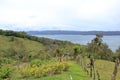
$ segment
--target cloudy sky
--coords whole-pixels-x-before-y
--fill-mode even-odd
[[[111,30],[115,31],[119,30],[120,32],[120,0],[0,0],[0,29],[22,30],[74,30],[81,31],[96,30],[100,30],[109,31],[107,30],[113,31]]]

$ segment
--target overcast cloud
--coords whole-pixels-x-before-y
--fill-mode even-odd
[[[114,31],[119,30],[120,32],[120,0],[0,0],[0,29],[22,30],[75,30],[79,31],[98,30],[106,30],[104,31],[112,30]]]

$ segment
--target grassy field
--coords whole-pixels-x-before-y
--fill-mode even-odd
[[[5,51],[10,51],[8,50],[13,48],[17,50],[21,49],[25,49],[26,52],[34,55],[40,51],[40,50],[44,50],[44,46],[41,44],[35,41],[33,41],[26,39],[14,37],[15,40],[13,41],[11,41],[11,37],[1,36],[0,34],[0,51],[1,53],[0,54],[3,53],[9,54],[7,53],[10,53]]]
[[[0,49],[7,49],[13,46],[13,47],[16,46],[17,47],[18,45],[18,47],[20,46],[16,43],[19,43],[26,47],[26,49],[30,50],[34,50],[35,48],[35,50],[43,48],[43,45],[35,41],[30,40],[16,37],[13,38],[16,40],[11,41],[11,37],[9,35],[8,37],[0,35]]]
[[[111,78],[114,68],[114,63],[109,61],[101,60],[96,60],[95,63],[95,69],[99,71],[101,78],[101,80],[111,80]],[[117,76],[117,80],[120,80],[120,66],[118,72]]]

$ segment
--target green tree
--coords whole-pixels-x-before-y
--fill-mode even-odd
[[[56,55],[58,58],[59,62],[62,62],[63,50],[59,48],[57,49],[56,50]]]
[[[101,34],[96,34],[96,37],[90,42],[92,43],[88,43],[87,48],[87,50],[90,54],[91,52],[93,56],[94,54],[95,58],[99,58],[103,59],[112,60],[112,57],[109,56],[112,56],[112,52],[109,48],[107,44],[102,42],[103,40],[102,41],[103,35]]]

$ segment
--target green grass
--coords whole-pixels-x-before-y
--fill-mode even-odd
[[[0,54],[3,52],[4,53],[9,53],[5,51],[7,51],[7,50],[12,48],[17,49],[19,49],[24,48],[26,51],[27,52],[34,55],[35,54],[39,52],[40,50],[44,50],[44,46],[40,43],[35,41],[32,41],[27,39],[14,37],[16,39],[14,41],[10,41],[10,38],[12,37],[8,36],[4,36],[0,35],[0,49],[1,53]]]
[[[70,74],[72,76],[72,80],[93,80],[93,79],[88,76],[90,75],[86,75],[88,74],[80,67],[82,66],[80,66],[74,62],[71,62],[71,65],[68,72],[65,72],[61,74],[51,75],[53,76],[48,76],[40,78],[36,78],[36,79],[35,78],[23,79],[10,79],[12,80],[71,80],[70,78]],[[100,75],[101,80],[111,80],[111,78],[114,68],[114,63],[109,61],[103,60],[95,60],[95,70],[98,70]],[[120,78],[119,74],[120,76],[120,66],[117,74],[117,80],[119,80]],[[97,80],[97,76],[96,75],[96,80]],[[89,67],[88,70],[90,70]],[[89,63],[89,60],[88,61]]]
[[[87,73],[83,71],[83,70],[79,65],[74,62],[71,62],[71,65],[68,72],[65,72],[61,74],[58,74],[50,76],[44,77],[37,79],[28,79],[31,80],[71,80],[70,77],[71,75],[72,79],[73,80],[92,80],[87,74]]]
[[[115,63],[109,61],[101,60],[96,60],[95,63],[95,69],[99,71],[101,78],[101,80],[111,80],[111,78],[114,68]],[[120,80],[120,65],[119,67],[119,71],[118,69],[117,78],[116,76],[117,80]]]

